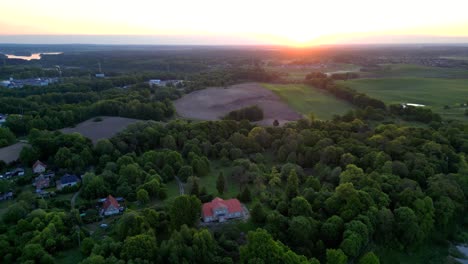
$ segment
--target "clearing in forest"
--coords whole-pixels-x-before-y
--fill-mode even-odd
[[[68,134],[77,132],[86,137],[91,139],[94,144],[101,139],[111,138],[119,132],[123,130],[129,125],[137,122],[142,120],[119,117],[100,117],[101,121],[96,122],[94,118],[88,120],[80,123],[73,127],[66,128],[59,130],[64,133]]]
[[[293,121],[300,119],[302,115],[292,109],[278,96],[273,92],[265,88],[261,85],[257,83],[243,83],[224,88],[220,87],[216,88],[209,88],[193,92],[175,101],[175,105],[177,112],[181,117],[198,120],[219,120],[231,111],[254,105],[260,106],[264,113],[264,120],[257,122],[262,125],[272,125],[275,119],[282,123]]]

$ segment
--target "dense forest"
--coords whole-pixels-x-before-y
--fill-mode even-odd
[[[244,81],[284,82],[276,72],[267,71],[258,63],[245,63],[253,53],[246,53],[234,64],[237,53],[225,53],[232,65],[213,66],[224,51],[218,51],[209,56],[192,52],[178,53],[183,59],[166,65],[174,71],[169,74],[161,66],[148,73],[117,73],[131,68],[138,69],[144,64],[120,66],[118,60],[131,55],[124,52],[107,61],[115,66],[115,75],[104,79],[90,78],[80,70],[47,87],[0,88],[0,113],[9,114],[0,130],[0,147],[10,145],[20,138],[30,143],[21,152],[18,162],[0,165],[2,173],[17,167],[28,168],[24,176],[0,181],[0,193],[15,192],[14,201],[0,208],[0,263],[59,263],[59,257],[76,251],[81,256],[76,262],[85,263],[298,263],[359,264],[387,263],[378,253],[383,249],[409,254],[431,243],[447,245],[447,241],[466,240],[468,200],[468,126],[467,122],[443,120],[429,109],[391,105],[335,82],[355,78],[353,74],[327,75],[317,71],[308,74],[303,82],[350,103],[357,108],[331,120],[318,120],[312,116],[282,125],[263,127],[250,122],[263,119],[263,112],[258,106],[253,106],[233,111],[220,121],[194,121],[177,119],[173,101],[190,92],[212,86],[223,86]],[[79,134],[63,134],[57,130],[99,116],[117,116],[141,119],[113,137],[95,142]],[[59,190],[53,198],[37,197],[30,185],[35,177],[29,169],[38,159],[47,164],[47,169],[61,175],[72,173],[80,176],[81,182],[76,186]],[[201,224],[202,204],[212,201],[215,197],[236,198],[249,208],[250,219],[212,225]],[[123,199],[127,209],[104,225],[96,201],[109,195]],[[0,67],[0,74],[36,77],[56,73],[21,65]],[[151,78],[186,80],[180,87],[151,87],[145,82]],[[73,54],[48,58],[42,63],[55,64],[66,58],[79,60],[79,56]],[[94,51],[80,59],[89,62],[87,72],[98,54],[111,55]],[[167,50],[168,55],[152,58],[162,65],[177,56]],[[184,195],[174,194],[180,180],[185,186]],[[216,191],[205,184],[213,174]],[[398,117],[409,123],[395,124],[390,121]],[[78,195],[76,204],[69,205],[73,195]],[[199,55],[205,62],[195,63]]]

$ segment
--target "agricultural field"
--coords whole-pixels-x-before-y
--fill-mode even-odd
[[[377,71],[367,72],[359,72],[360,76],[368,78],[468,78],[468,70],[464,69],[452,68],[430,67],[418,65],[406,64],[381,64],[381,69]]]
[[[23,147],[29,145],[26,143],[19,142],[17,143],[6,147],[0,148],[0,160],[6,162],[4,163],[9,163],[15,161],[19,158],[20,153],[23,148]]]
[[[338,82],[356,90],[367,94],[372,97],[382,100],[387,104],[402,103],[409,103],[422,104],[428,106],[434,111],[440,114],[445,118],[462,119],[467,119],[464,115],[466,107],[460,105],[468,102],[468,79],[452,79],[430,78],[383,78],[381,79],[361,79]]]
[[[354,108],[352,105],[342,100],[337,99],[333,95],[329,94],[325,91],[319,90],[303,84],[267,84],[265,83],[261,85],[275,93],[294,110],[305,115],[312,113],[319,119],[331,119],[335,115],[341,115]]]
[[[73,127],[61,129],[60,131],[66,134],[74,133],[76,132],[81,134],[86,137],[91,139],[94,144],[101,139],[105,139],[110,138],[127,127],[129,125],[137,122],[141,120],[128,118],[118,117],[102,117],[97,119],[93,118],[83,122]]]
[[[274,120],[278,120],[281,123],[300,119],[302,115],[290,108],[286,103],[282,101],[280,97],[268,89],[257,83],[245,83],[234,85],[227,88],[209,88],[193,92],[175,101],[175,105],[177,112],[181,117],[198,120],[216,120],[220,119],[230,112],[241,108],[256,105],[260,107],[264,113],[264,119],[258,124],[267,125],[272,125]]]
[[[266,70],[280,73],[284,78],[290,81],[300,81],[304,80],[305,76],[310,73],[316,71],[332,74],[332,73],[349,72],[356,72],[360,70],[360,66],[355,65],[351,64],[335,63],[333,64],[329,64],[321,66],[299,65],[289,65],[273,66],[269,66],[265,67]]]

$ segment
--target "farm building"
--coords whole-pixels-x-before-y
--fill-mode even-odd
[[[121,212],[121,207],[116,198],[115,198],[111,195],[110,195],[106,198],[105,198],[101,211],[101,215],[105,216],[109,216],[113,215],[118,214]]]
[[[218,197],[210,202],[203,204],[202,211],[203,222],[214,222],[216,221],[223,222],[226,220],[230,219],[243,217],[244,215],[243,209],[238,199],[234,199],[224,200]]]
[[[59,181],[57,183],[57,188],[58,190],[62,190],[65,187],[71,187],[77,185],[80,181],[79,177],[75,175],[67,174],[65,174],[65,175],[61,177]]]
[[[45,172],[46,168],[47,168],[46,164],[42,163],[42,162],[38,160],[33,164],[32,168],[33,172],[37,174]]]

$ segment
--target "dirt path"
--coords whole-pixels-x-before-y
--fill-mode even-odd
[[[254,105],[258,105],[264,111],[264,120],[257,122],[262,125],[272,125],[275,118],[281,123],[300,119],[302,115],[293,110],[273,92],[263,87],[257,83],[244,83],[242,84],[234,85],[227,88],[209,88],[188,94],[174,102],[176,108],[179,115],[185,118],[203,120],[217,120],[221,118],[231,111],[245,107]]]
[[[79,190],[75,193],[74,194],[71,199],[71,208],[74,209],[75,207],[76,199],[80,193],[81,191],[81,189]]]
[[[180,180],[178,176],[175,176],[175,178],[177,182],[179,187],[179,191],[180,195],[184,195],[185,191],[184,190],[184,185],[181,180]]]

